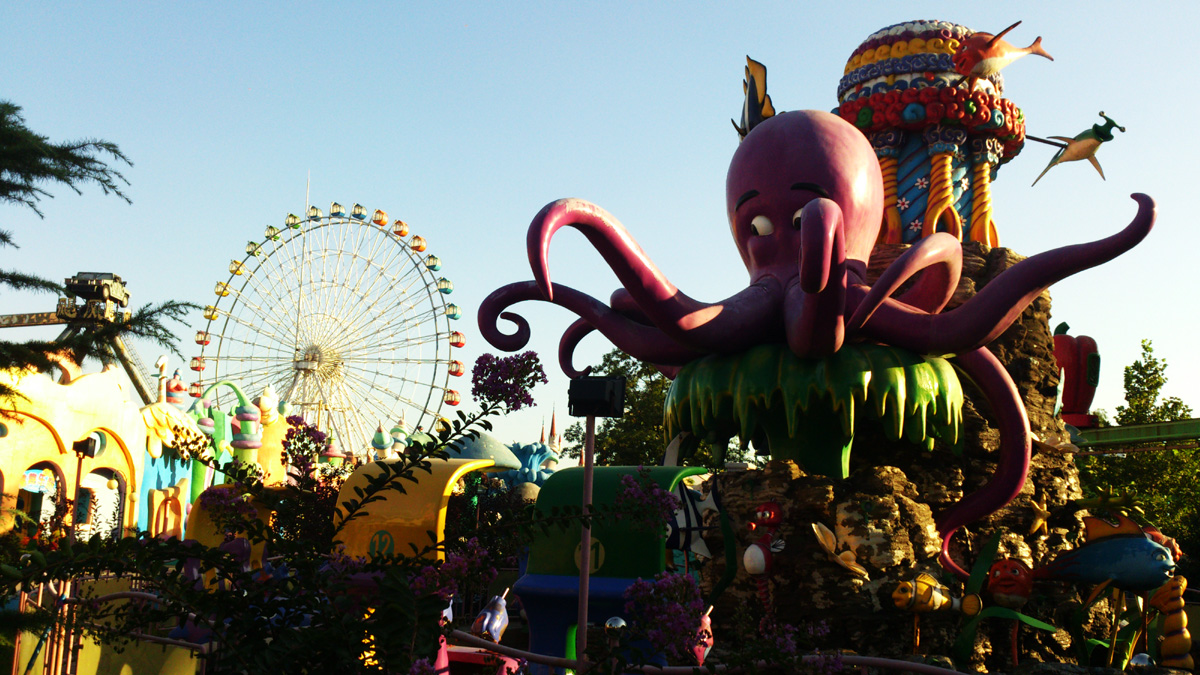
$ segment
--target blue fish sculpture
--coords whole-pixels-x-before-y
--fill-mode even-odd
[[[1061,553],[1049,563],[1033,571],[1033,576],[1038,579],[1095,584],[1111,582],[1111,586],[1126,591],[1144,593],[1154,590],[1168,581],[1173,574],[1176,564],[1170,550],[1148,538],[1139,526],[1126,516],[1120,515],[1116,524],[1109,523],[1100,518],[1088,517],[1084,519],[1087,537],[1084,544],[1075,549]]]
[[[471,627],[471,634],[493,642],[499,643],[509,623],[509,616],[507,610],[505,597],[509,589],[506,589],[502,595],[494,596],[474,620]]]

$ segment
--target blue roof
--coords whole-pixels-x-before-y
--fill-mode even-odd
[[[456,440],[445,448],[451,458],[478,459],[493,459],[498,470],[517,469],[521,467],[521,462],[507,446],[489,434],[480,433],[477,438],[464,437]]]

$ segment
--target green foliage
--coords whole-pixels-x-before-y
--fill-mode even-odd
[[[339,505],[321,490],[322,474],[305,470],[307,455],[298,452],[293,480],[282,486],[263,486],[255,468],[231,464],[219,468],[232,482],[216,492],[226,492],[229,542],[215,549],[190,541],[156,539],[144,533],[117,540],[92,540],[30,550],[28,557],[9,556],[0,568],[0,600],[40,583],[95,576],[135,579],[147,593],[137,602],[114,601],[86,590],[62,620],[66,630],[80,631],[104,643],[120,646],[131,641],[131,633],[161,633],[174,628],[174,638],[220,645],[206,656],[207,673],[406,673],[415,660],[431,657],[437,651],[442,611],[451,595],[480,593],[496,572],[488,566],[499,556],[460,531],[451,542],[432,541],[422,549],[364,560],[336,553],[337,536],[346,523],[365,517],[392,491],[402,492],[428,474],[433,459],[444,457],[447,444],[491,427],[486,417],[499,413],[505,406],[498,401],[473,416],[464,415],[439,429],[437,440],[412,445],[397,461],[377,464],[378,472]],[[586,516],[578,505],[543,513],[513,509],[503,520],[486,522],[479,534],[506,539],[513,550],[539,532],[545,534],[616,515],[611,507],[596,508]],[[237,505],[244,495],[276,513],[267,523]],[[262,569],[250,569],[244,554],[255,544],[265,544],[266,558]],[[446,552],[445,563],[429,562],[437,550]],[[43,622],[51,617],[48,613],[19,619]],[[308,526],[322,520],[332,524],[328,531]],[[20,542],[0,540],[5,546],[21,552]],[[449,628],[462,627],[474,617],[464,616]]]
[[[463,478],[463,492],[453,494],[448,498],[446,524],[444,536],[447,548],[451,550],[463,550],[469,540],[473,538],[505,567],[516,567],[518,557],[525,544],[523,537],[513,535],[510,530],[513,525],[529,520],[532,502],[524,501],[515,490],[509,490],[502,481],[484,473],[471,473]]]
[[[36,207],[42,198],[53,196],[40,185],[47,183],[63,184],[80,194],[79,183],[95,183],[106,194],[113,194],[126,201],[130,201],[120,188],[129,183],[118,170],[112,168],[99,157],[107,156],[111,160],[133,165],[114,143],[93,139],[55,143],[28,128],[18,106],[8,101],[0,101],[0,201],[28,207],[40,216],[42,212]]]
[[[1107,597],[1111,605],[1116,603],[1109,593],[1102,592],[1106,582],[1092,591],[1092,596],[1087,603],[1076,603],[1071,609],[1067,627],[1071,635],[1079,665],[1108,666],[1109,641],[1086,637],[1084,631],[1088,612],[1091,607]],[[1139,638],[1143,620],[1143,614],[1135,609],[1127,609],[1114,618],[1122,627],[1118,630],[1112,666],[1120,670],[1125,668]]]
[[[468,593],[461,580],[488,578],[477,555],[474,559],[449,553],[444,564],[429,564],[434,553],[449,547],[434,541],[414,554],[353,560],[334,552],[337,536],[346,523],[369,516],[369,510],[394,490],[402,491],[428,474],[431,459],[445,456],[444,446],[456,438],[479,433],[473,427],[491,428],[485,417],[499,413],[499,402],[470,417],[463,415],[439,430],[437,440],[412,446],[397,462],[375,464],[381,470],[351,497],[336,505],[319,471],[310,471],[305,453],[296,453],[293,480],[282,486],[263,487],[256,469],[235,464],[219,467],[233,482],[215,492],[233,508],[247,497],[277,514],[270,522],[259,521],[249,509],[228,508],[223,525],[234,539],[213,549],[193,541],[163,540],[141,534],[117,540],[100,540],[34,549],[27,556],[7,558],[0,570],[0,599],[40,583],[91,576],[137,579],[148,593],[142,602],[111,601],[87,592],[64,618],[67,630],[78,630],[114,646],[129,642],[131,633],[151,633],[174,628],[176,638],[221,645],[207,656],[206,673],[406,672],[414,660],[432,655],[437,650],[441,612],[454,590]],[[538,528],[560,528],[579,520],[577,507],[569,514],[507,524],[509,539],[527,537]],[[251,570],[244,555],[253,544],[265,544],[267,554],[263,569]],[[321,521],[331,524],[329,528],[311,527]],[[462,548],[480,551],[476,542]],[[335,520],[334,509],[340,507],[342,518]]]
[[[1195,450],[1130,448],[1128,452],[1082,457],[1078,467],[1085,492],[1096,493],[1101,489],[1128,490],[1136,494],[1148,517],[1165,535],[1176,538],[1183,550],[1191,556],[1200,555],[1200,505],[1195,498],[1195,487],[1200,480],[1200,456]],[[1166,361],[1154,356],[1151,340],[1142,340],[1142,357],[1124,369],[1126,405],[1116,407],[1115,421],[1119,426],[1189,419],[1192,415],[1192,409],[1176,397],[1162,398],[1162,390],[1166,383]],[[1181,565],[1196,565],[1193,560],[1185,557]]]
[[[796,459],[808,472],[846,478],[857,421],[865,417],[877,422],[890,440],[906,439],[932,450],[935,436],[957,446],[963,396],[958,376],[948,361],[934,357],[922,357],[903,350],[869,344],[850,345],[820,360],[800,359],[781,343],[761,344],[737,354],[709,355],[681,367],[666,401],[665,416],[668,436],[684,429],[709,439],[752,439],[756,449],[767,449],[773,459]]]
[[[667,393],[672,382],[649,363],[639,361],[618,350],[613,350],[603,356],[600,364],[592,369],[598,375],[626,377],[625,410],[621,418],[606,418],[598,424],[595,441],[595,460],[597,464],[624,466],[660,465],[667,443],[663,411]],[[582,423],[574,423],[563,433],[566,445],[562,454],[566,457],[580,457],[584,443],[585,431]],[[709,445],[702,443],[688,463],[719,468]],[[726,457],[732,461],[744,456],[735,445],[728,450]]]
[[[93,139],[55,143],[27,128],[19,106],[0,100],[0,204],[10,204],[28,208],[41,216],[38,204],[41,199],[52,196],[44,185],[62,184],[80,194],[80,184],[97,184],[105,194],[113,194],[129,203],[120,185],[128,183],[120,172],[106,164],[103,158],[132,165],[115,143]],[[146,339],[178,355],[174,333],[166,327],[169,321],[182,321],[187,313],[199,307],[193,304],[170,301],[140,308],[128,320],[97,324],[61,341],[0,342],[0,369],[33,368],[50,371],[63,354],[78,363],[91,356],[109,364],[117,359],[112,344],[115,338],[136,337]],[[0,285],[18,291],[34,291],[66,294],[59,284],[23,272],[0,270]],[[19,394],[6,385],[0,385],[0,401],[19,399]],[[0,230],[0,247],[16,245],[10,232]]]
[[[1167,361],[1153,357],[1152,341],[1144,339],[1141,344],[1143,357],[1124,369],[1124,388],[1127,405],[1117,407],[1115,421],[1120,426],[1172,421],[1191,418],[1192,409],[1176,396],[1160,400],[1161,392],[1167,381],[1166,374]]]

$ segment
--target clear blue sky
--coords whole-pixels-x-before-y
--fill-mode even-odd
[[[136,164],[126,171],[132,206],[86,187],[82,197],[60,188],[42,204],[45,220],[14,206],[0,210],[0,227],[14,231],[21,249],[3,251],[4,265],[60,279],[80,270],[113,271],[126,278],[136,304],[173,298],[207,304],[231,257],[240,258],[246,241],[304,206],[306,177],[311,173],[313,204],[360,202],[406,220],[444,261],[469,338],[460,358],[469,365],[488,348],[474,327],[473,314],[486,294],[501,284],[530,278],[523,238],[530,219],[548,201],[569,196],[593,200],[621,219],[668,277],[692,297],[717,301],[743,288],[747,280],[724,219],[724,176],[737,139],[728,119],[739,114],[745,54],[766,63],[777,109],[832,108],[846,58],[872,31],[903,20],[938,17],[992,33],[1022,18],[1009,40],[1022,47],[1041,34],[1054,62],[1028,57],[1005,70],[1006,94],[1025,110],[1031,135],[1073,135],[1093,124],[1102,109],[1129,130],[1099,152],[1107,182],[1083,162],[1060,166],[1030,188],[1053,150],[1033,144],[1002,170],[994,189],[1001,243],[1025,255],[1110,234],[1126,224],[1135,211],[1130,192],[1146,191],[1159,201],[1159,223],[1145,244],[1110,264],[1052,287],[1054,318],[1098,340],[1105,364],[1095,406],[1112,410],[1122,402],[1122,367],[1137,358],[1142,337],[1170,362],[1168,393],[1200,407],[1200,361],[1194,344],[1197,96],[1189,68],[1199,10],[1192,3],[859,3],[535,3],[7,3],[0,11],[0,61],[5,65],[0,96],[21,105],[30,127],[57,140],[95,136],[117,142]],[[558,337],[573,318],[564,309],[523,305],[552,380],[535,391],[540,406],[498,423],[498,438],[531,440],[553,407],[565,418],[566,382],[554,359]],[[576,232],[563,232],[551,250],[554,279],[607,299],[616,279]],[[3,311],[49,311],[53,299],[8,295]],[[576,363],[595,361],[610,345],[593,336],[581,347]],[[191,330],[179,330],[186,353],[192,351]]]

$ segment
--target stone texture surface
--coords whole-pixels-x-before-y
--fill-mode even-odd
[[[832,630],[822,646],[848,648],[863,654],[898,657],[913,653],[914,615],[896,608],[890,595],[899,583],[928,571],[961,596],[962,585],[942,572],[937,560],[940,544],[933,516],[981,486],[993,472],[999,441],[988,402],[965,382],[964,441],[959,454],[939,443],[931,453],[913,445],[887,441],[879,430],[857,428],[848,480],[809,475],[793,462],[770,462],[764,469],[717,473],[705,488],[718,488],[735,533],[738,565],[734,578],[717,603],[718,635],[723,621],[733,623],[759,607],[757,584],[740,566],[742,550],[758,536],[746,528],[758,504],[775,500],[783,506],[784,522],[779,532],[787,546],[775,556],[770,595],[779,621],[800,625],[826,621]],[[1015,557],[1034,567],[1071,545],[1083,526],[1080,516],[1068,502],[1082,495],[1073,457],[1052,448],[1068,439],[1054,411],[1058,375],[1049,323],[1051,298],[1043,292],[989,348],[1008,369],[1026,405],[1036,442],[1029,479],[1016,501],[986,519],[960,530],[952,542],[951,555],[969,571],[981,546],[997,531],[1003,532],[1000,556]],[[1030,662],[1075,662],[1067,627],[1080,590],[1066,585],[1040,584],[1023,612],[1061,628],[1054,634],[1022,627],[1019,652]],[[965,244],[963,277],[948,312],[1021,259],[1010,250]],[[993,672],[1010,670],[1010,620],[993,618],[981,622],[970,667]],[[948,655],[962,623],[961,613],[945,611],[920,616],[920,652]],[[838,536],[839,552],[849,550],[868,571],[870,580],[861,579],[830,559],[811,531],[813,522],[823,523]],[[1087,634],[1099,638],[1109,628],[1103,601],[1088,613]],[[726,573],[726,562],[719,557],[703,568],[703,587],[710,591]],[[879,247],[869,269],[872,280],[904,247]],[[1051,510],[1047,531],[1031,534],[1034,500]],[[724,540],[718,528],[706,537],[710,550],[723,551]]]

